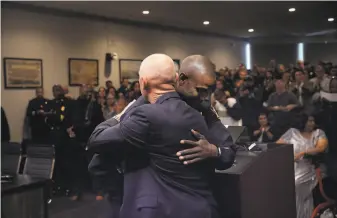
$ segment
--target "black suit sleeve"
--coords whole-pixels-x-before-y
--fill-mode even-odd
[[[235,103],[232,108],[227,105],[225,105],[227,110],[228,115],[235,120],[239,120],[242,119],[242,109],[240,104],[239,103]]]
[[[120,123],[116,125],[107,128],[100,125],[96,128],[89,140],[90,149],[94,152],[98,153],[107,151],[112,152],[121,149],[125,149],[125,146],[133,146],[142,148],[144,147],[149,127],[149,123],[146,117],[145,112],[141,107],[135,109],[131,116],[127,118]],[[109,125],[112,123],[103,122]]]
[[[233,140],[230,134],[226,128],[221,122],[218,117],[218,116],[213,108],[205,113],[203,113],[204,116],[208,126],[209,132],[207,136],[206,137],[209,142],[216,145],[216,146],[220,148],[221,152],[221,155],[216,159],[215,164],[215,168],[221,170],[227,169],[228,168],[232,166],[234,162],[236,151],[236,147],[233,142]]]

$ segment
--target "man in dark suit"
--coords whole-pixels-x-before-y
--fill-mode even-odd
[[[193,136],[190,131],[193,127],[204,134],[208,134],[208,128],[201,114],[181,100],[174,88],[175,80],[174,64],[171,58],[165,55],[156,54],[150,56],[143,61],[139,71],[142,94],[150,103],[135,108],[120,124],[107,128],[96,128],[90,141],[91,149],[96,152],[127,150],[127,156],[132,157],[134,148],[149,155],[149,166],[140,170],[126,172],[124,176],[124,195],[121,217],[216,217],[217,212],[215,210],[216,204],[212,194],[209,180],[214,171],[217,159],[203,160],[196,164],[188,166],[187,162],[181,163],[177,156],[183,147],[191,148],[180,142],[182,138],[193,141]],[[208,149],[215,156],[220,156],[221,150],[215,146]]]

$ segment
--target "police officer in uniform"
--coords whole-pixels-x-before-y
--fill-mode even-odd
[[[50,131],[45,121],[46,121],[46,116],[50,110],[50,100],[46,99],[43,94],[43,89],[41,88],[37,88],[36,91],[36,97],[33,99],[29,101],[26,113],[26,117],[28,120],[28,124],[30,128],[31,136],[30,140],[34,143],[48,143],[49,141],[49,131]]]
[[[61,85],[53,85],[53,91],[54,99],[50,102],[52,110],[51,114],[47,117],[47,122],[50,128],[51,134],[51,140],[55,147],[55,158],[54,179],[57,190],[55,191],[61,192],[65,191],[67,195],[69,193],[71,174],[68,170],[71,158],[71,154],[69,153],[70,145],[69,147],[70,138],[74,137],[74,133],[71,131],[73,116],[73,100],[65,97],[64,91]]]

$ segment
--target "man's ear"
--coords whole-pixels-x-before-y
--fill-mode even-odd
[[[188,80],[188,78],[184,73],[180,73],[178,77],[179,84],[180,86],[185,84]]]

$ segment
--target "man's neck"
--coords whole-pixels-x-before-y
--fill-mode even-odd
[[[285,90],[277,90],[276,92],[277,94],[281,94],[285,92]]]
[[[148,96],[148,101],[152,104],[153,104],[163,95],[171,92],[175,92],[175,90],[173,89],[171,90],[152,90],[150,94]]]

